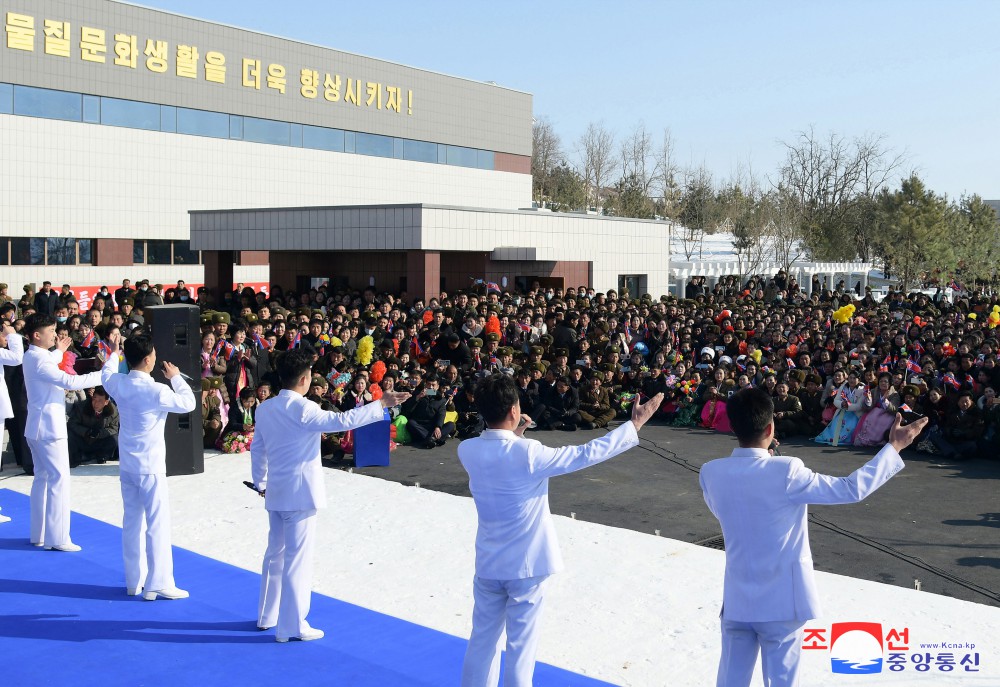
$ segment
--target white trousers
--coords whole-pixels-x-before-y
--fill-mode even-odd
[[[310,609],[316,509],[298,511],[268,511],[269,521],[268,545],[263,560],[258,616],[258,625],[262,627],[275,626],[277,637],[289,638],[298,636],[311,628],[305,619]]]
[[[804,621],[744,622],[723,619],[721,620],[722,638],[722,649],[716,687],[744,687],[749,686],[759,653],[762,659],[763,682],[766,687],[796,687],[799,683],[799,662]]]
[[[166,475],[149,474],[141,475],[121,471],[120,478],[124,511],[122,533],[122,546],[126,584],[128,588],[144,588],[151,590],[167,589],[175,586],[173,570],[170,530],[171,526],[167,480]]]
[[[34,463],[34,476],[31,489],[30,500],[31,509],[30,540],[33,544],[43,543],[47,546],[59,546],[71,543],[70,532],[70,476],[68,442],[66,438],[59,439],[39,440],[27,439]]]
[[[531,687],[538,642],[538,630],[545,583],[549,576],[509,580],[489,580],[475,576],[473,585],[474,605],[472,631],[465,656],[462,673],[461,687],[498,687],[501,652],[500,639],[505,628],[507,633],[504,687]]]

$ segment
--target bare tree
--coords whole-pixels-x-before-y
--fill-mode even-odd
[[[736,254],[741,277],[755,274],[770,252],[771,246],[772,222],[764,208],[764,196],[760,181],[754,174],[751,166],[741,164],[732,178],[719,192],[719,205],[729,224],[733,235],[733,247]]]
[[[552,124],[546,117],[541,117],[533,121],[532,133],[533,137],[532,158],[533,195],[535,200],[541,205],[550,193],[548,186],[552,172],[563,160],[561,141]]]
[[[653,138],[641,121],[626,139],[621,142],[620,151],[622,178],[632,177],[648,198],[655,178],[656,162],[653,151]]]
[[[615,155],[615,134],[606,128],[603,122],[589,124],[585,132],[580,138],[578,143],[581,160],[580,168],[586,187],[588,200],[596,209],[600,209],[602,205],[602,189],[609,185],[614,173],[617,161]]]
[[[660,197],[661,215],[671,219],[676,219],[679,213],[682,194],[682,189],[678,180],[680,170],[676,160],[675,144],[669,128],[664,128],[663,137],[655,156],[655,177]]]
[[[762,210],[769,226],[770,242],[775,258],[785,271],[789,272],[793,264],[805,256],[805,247],[802,239],[801,220],[801,209],[796,198],[780,186],[765,195],[762,202]]]
[[[688,169],[684,172],[684,183],[676,216],[679,223],[673,234],[679,241],[686,260],[690,261],[696,250],[700,253],[705,233],[714,229],[723,218],[719,216],[719,206],[716,199],[712,176],[705,166]]]
[[[780,185],[794,196],[801,209],[803,237],[813,254],[820,259],[851,259],[857,256],[869,257],[874,220],[874,198],[885,185],[887,178],[903,163],[904,155],[895,155],[885,145],[883,136],[868,136],[850,141],[834,132],[822,141],[811,128],[800,133],[794,142],[783,142],[787,156],[780,170]]]

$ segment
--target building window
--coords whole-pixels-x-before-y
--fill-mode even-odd
[[[89,123],[101,123],[101,97],[89,95],[83,95],[83,121]]]
[[[183,108],[177,108],[177,133],[219,138],[230,138],[230,119],[229,115],[219,113]]]
[[[647,292],[647,275],[618,275],[618,291],[620,298],[626,290],[630,299],[638,298]]]
[[[146,242],[146,264],[153,265],[170,265],[172,262],[171,247],[171,241],[167,240],[150,240]]]
[[[0,239],[0,264],[5,265],[10,264],[9,259],[10,255],[9,246],[9,240],[5,238]]]
[[[478,164],[478,159],[477,150],[463,147],[449,145],[447,148],[447,164],[450,165],[468,167],[476,167]]]
[[[410,140],[403,140],[403,159],[429,163],[437,163],[437,144],[422,141]]]
[[[39,238],[11,238],[11,265],[45,265],[45,239]]]
[[[391,137],[372,134],[360,133],[356,133],[356,145],[355,152],[359,154],[372,156],[392,158],[394,149],[393,139]]]
[[[133,264],[143,264],[146,262],[145,257],[145,242],[142,240],[133,240]]]
[[[491,151],[357,132],[208,111],[10,84],[0,82],[0,113],[40,117],[156,131],[349,153],[490,170],[495,169],[495,153]]]
[[[302,127],[302,147],[337,152],[344,152],[345,146],[345,135],[343,130],[326,128],[306,125]]]
[[[164,132],[176,133],[177,121],[177,108],[173,106],[161,105],[160,108],[160,130]]]
[[[161,107],[147,103],[109,98],[103,98],[101,113],[101,122],[106,125],[141,129],[155,131],[161,129]]]
[[[73,265],[77,264],[76,246],[76,239],[70,238],[46,238],[47,250],[47,264],[52,265]]]
[[[78,264],[85,265],[89,265],[93,263],[92,257],[93,239],[77,239],[78,253]]]
[[[197,265],[200,261],[200,251],[191,250],[189,240],[174,241],[173,246],[174,264],[183,265]]]
[[[14,86],[14,114],[72,121],[82,121],[82,94],[74,93],[24,86]]]
[[[288,146],[290,142],[290,123],[251,117],[244,117],[243,134],[243,140],[253,142]]]
[[[13,114],[13,86],[9,84],[0,84],[0,114]]]

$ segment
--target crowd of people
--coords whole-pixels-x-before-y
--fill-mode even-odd
[[[534,286],[526,293],[507,292],[484,280],[428,300],[397,294],[318,287],[295,293],[274,285],[268,294],[242,285],[218,298],[202,286],[193,294],[182,281],[167,289],[147,281],[102,289],[82,313],[69,284],[57,291],[48,283],[15,301],[0,283],[0,314],[18,330],[32,311],[54,315],[59,333],[73,337],[64,361],[67,371],[97,357],[115,331],[127,336],[145,329],[144,311],[157,304],[190,303],[201,308],[202,411],[205,446],[232,453],[250,449],[257,406],[280,391],[275,362],[284,350],[306,348],[315,357],[309,399],[327,409],[348,410],[377,401],[385,391],[412,391],[411,399],[393,411],[392,441],[432,450],[450,440],[477,436],[484,427],[475,407],[475,384],[481,376],[500,371],[516,379],[522,411],[535,421],[531,431],[597,429],[628,415],[635,400],[665,394],[657,416],[673,425],[729,431],[725,401],[740,388],[761,387],[773,396],[779,437],[797,436],[836,446],[882,444],[897,410],[908,420],[927,415],[930,421],[917,446],[953,460],[996,454],[1000,423],[999,300],[980,292],[964,292],[953,302],[921,292],[892,291],[882,300],[839,283],[832,291],[814,282],[807,291],[781,271],[773,276],[726,277],[710,288],[700,279],[691,279],[682,298],[597,291],[589,286],[558,288]],[[68,392],[72,462],[113,459],[118,414],[104,391]],[[6,376],[16,415],[6,421],[18,463],[32,469],[23,441],[23,380],[9,369]],[[323,435],[323,457],[340,461],[354,450],[351,434]]]

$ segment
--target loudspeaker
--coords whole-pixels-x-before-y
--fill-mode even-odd
[[[204,473],[204,458],[201,397],[200,332],[200,310],[196,305],[173,304],[144,308],[145,327],[150,331],[158,361],[169,361],[190,379],[181,378],[191,387],[197,401],[194,412],[186,414],[168,413],[165,427],[166,467],[168,476]],[[161,367],[158,363],[152,377],[157,381],[169,384],[163,375]]]

